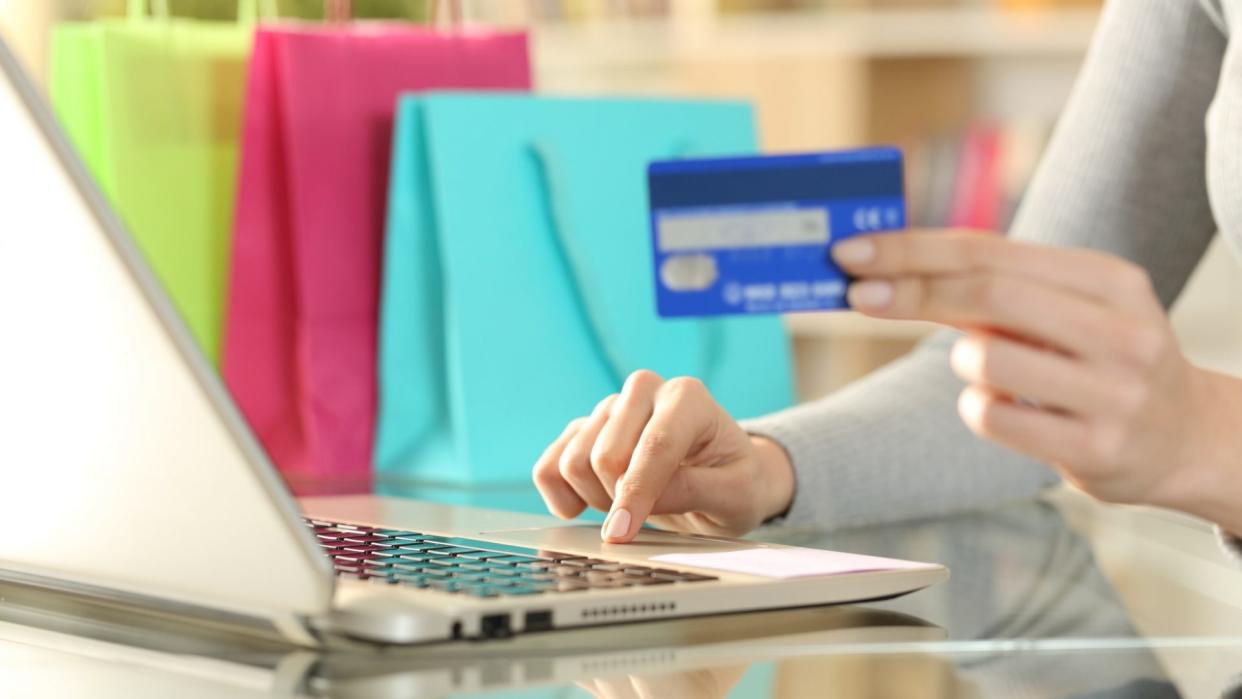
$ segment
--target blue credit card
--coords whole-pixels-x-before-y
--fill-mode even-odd
[[[902,156],[897,148],[881,147],[829,153],[656,161],[647,168],[658,315],[665,317],[779,313],[847,308],[845,293],[849,279],[829,257],[829,245],[857,234],[899,229],[906,227]]]

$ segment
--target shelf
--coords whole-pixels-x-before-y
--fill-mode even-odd
[[[1075,57],[1087,50],[1099,10],[1074,8],[1022,11],[967,7],[881,10],[836,10],[732,16],[695,16],[691,19],[613,19],[579,22],[543,22],[532,27],[535,62],[541,69],[572,70],[658,66],[671,62],[739,58],[843,57],[848,58],[977,57]]]
[[[784,317],[785,325],[794,339],[869,339],[918,341],[940,327],[931,323],[912,321],[898,321],[877,319],[852,312],[793,313]]]

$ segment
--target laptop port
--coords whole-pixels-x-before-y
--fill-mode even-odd
[[[524,618],[524,631],[531,632],[547,631],[552,629],[552,612],[548,610],[527,611]]]
[[[480,631],[483,638],[507,638],[511,636],[510,619],[509,614],[495,614],[482,617]]]

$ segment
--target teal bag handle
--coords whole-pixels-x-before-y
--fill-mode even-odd
[[[544,139],[532,143],[530,150],[538,165],[555,241],[579,300],[578,307],[588,329],[592,343],[605,360],[609,374],[617,387],[621,387],[631,372],[643,367],[625,356],[620,344],[613,335],[612,324],[606,322],[607,311],[589,273],[587,257],[577,236],[572,234],[573,229],[564,199],[562,169],[556,148]],[[724,332],[718,323],[697,321],[698,339],[698,370],[694,373],[708,383],[717,370],[724,343]],[[692,150],[687,142],[673,149],[673,158],[685,157]]]

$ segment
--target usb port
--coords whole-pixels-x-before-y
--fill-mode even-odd
[[[510,618],[508,614],[494,614],[482,617],[481,622],[481,636],[485,638],[507,638],[511,635],[510,622]]]
[[[539,611],[530,611],[526,612],[525,616],[524,631],[531,632],[547,631],[552,629],[552,613],[548,610],[541,610]]]

